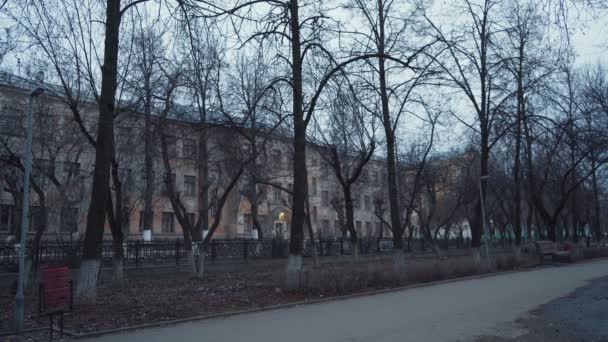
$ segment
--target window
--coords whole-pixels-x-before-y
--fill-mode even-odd
[[[183,157],[189,159],[195,159],[196,155],[197,148],[196,147],[196,140],[192,139],[184,139],[183,142]]]
[[[312,219],[313,223],[315,223],[316,225],[318,217],[317,212],[317,207],[315,206],[313,206],[312,215]]]
[[[43,159],[34,159],[34,178],[38,185],[44,186],[47,182],[49,178],[54,176],[55,172],[55,168],[54,164],[51,160]]]
[[[353,208],[358,209],[360,208],[360,202],[358,197],[354,197],[352,200],[353,206]]]
[[[1,206],[0,204],[0,231],[9,231],[12,225],[13,225],[15,212],[15,206],[13,205],[2,204]]]
[[[329,173],[329,169],[327,165],[323,164],[321,167],[321,179],[326,180],[327,180]]]
[[[60,231],[65,232],[73,233],[78,231],[78,208],[64,207],[61,211],[61,224]]]
[[[280,189],[277,187],[273,187],[273,200],[276,201],[281,201],[281,189]]]
[[[365,210],[371,210],[371,204],[370,197],[368,196],[364,196],[364,200]]]
[[[322,222],[322,231],[326,233],[326,234],[329,233],[330,227],[330,221],[327,219],[323,219]]]
[[[125,153],[129,153],[134,151],[134,145],[131,140],[132,133],[133,129],[130,127],[126,127],[116,127],[115,132],[115,142],[118,147],[118,151]]]
[[[219,173],[217,170],[213,169],[214,170],[210,170],[208,174],[208,180],[210,183],[214,183],[218,181],[219,179]]]
[[[341,230],[341,225],[339,220],[334,220],[334,226],[335,232],[341,232],[342,228]]]
[[[194,213],[186,213],[186,218],[189,224],[194,225],[196,224],[196,218]]]
[[[131,169],[129,168],[120,168],[120,166],[118,171],[119,175],[119,178],[121,181],[123,185],[124,191],[129,192],[133,190],[134,184]]]
[[[375,223],[376,229],[377,234],[382,235],[382,222],[377,222]]]
[[[372,236],[372,227],[371,222],[366,222],[365,224],[366,230],[365,234],[368,236]]]
[[[312,158],[311,161],[311,167],[317,167],[318,165],[318,159],[316,158]]]
[[[13,101],[2,101],[0,104],[0,135],[17,136],[23,136],[24,131],[23,126],[23,117],[19,108]]]
[[[162,233],[172,233],[175,231],[174,214],[173,212],[163,212],[162,215]]]
[[[275,169],[279,170],[282,169],[283,165],[282,164],[282,158],[281,151],[277,149],[276,149],[272,151],[272,161],[273,159]]]
[[[261,184],[257,184],[256,186],[257,192],[258,200],[262,201],[266,199],[267,198],[268,190],[266,185]]]
[[[377,171],[373,173],[373,181],[375,185],[379,185],[380,183],[380,178],[379,171],[378,173]]]
[[[77,179],[80,175],[80,164],[75,162],[64,162],[64,173],[66,177],[66,179]]]
[[[144,229],[144,219],[145,213],[144,211],[140,211],[139,226],[139,230],[141,233]],[[150,226],[151,227],[145,227],[149,229],[149,230],[153,230],[154,223],[153,225],[154,219],[154,212],[152,211]]]
[[[311,181],[311,194],[312,196],[316,196],[317,194],[317,179],[313,177]]]
[[[166,143],[167,147],[167,153],[170,159],[171,158],[178,158],[179,156],[177,145],[177,140],[175,137],[171,136],[165,136]]]
[[[170,173],[172,174],[168,175],[169,179],[165,179],[165,188],[168,194],[169,190],[169,186],[173,187],[173,189],[176,193],[177,192],[176,185],[176,174],[174,173]],[[166,182],[168,181],[169,183]],[[167,177],[167,175],[165,176]]]
[[[361,235],[361,231],[362,225],[361,221],[356,221],[355,226],[356,230],[359,235]]]
[[[32,206],[30,212],[30,228],[29,226],[30,231],[36,231],[42,227],[44,223],[42,213],[41,207],[39,206]]]
[[[322,191],[322,206],[325,207],[329,207],[329,195],[328,191]]]
[[[361,174],[361,182],[366,183],[369,181],[369,175],[367,170],[363,170]]]
[[[23,130],[22,117],[13,115],[7,116],[3,115],[0,119],[0,135],[9,136],[23,136],[24,128]]]
[[[247,233],[251,232],[253,228],[253,224],[252,215],[248,214],[244,214],[244,232]]]
[[[122,210],[123,215],[122,226],[122,231],[127,233],[128,234],[132,233],[131,232],[130,219],[130,211],[129,207],[125,206],[124,206]]]
[[[195,196],[196,192],[196,177],[194,176],[184,176],[184,192],[186,196]]]

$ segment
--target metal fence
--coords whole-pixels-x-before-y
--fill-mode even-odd
[[[288,256],[289,241],[280,239],[257,240],[245,239],[212,239],[205,250],[207,260],[213,261],[220,260],[239,260],[284,258]],[[177,239],[147,241],[131,240],[123,243],[124,264],[128,266],[137,266],[147,264],[174,264],[178,265],[188,263],[187,256],[191,246],[186,246],[183,240]],[[351,255],[355,247],[359,249],[360,255],[381,254],[391,252],[394,242],[390,239],[365,238],[358,241],[354,247],[348,239],[337,239],[327,238],[314,241],[319,256],[336,256]],[[76,268],[82,255],[83,241],[48,241],[42,240],[35,259],[41,264],[66,264]],[[0,243],[0,266],[4,268],[14,268],[18,263],[19,246],[13,243]],[[440,248],[445,250],[466,248],[470,246],[470,240],[445,240],[437,242]],[[408,251],[431,251],[431,246],[423,240],[404,240],[404,248]],[[102,263],[111,265],[114,252],[114,248],[111,241],[104,241],[101,247]],[[304,257],[311,257],[313,249],[313,241],[307,239],[304,243]],[[28,241],[26,253],[30,255],[33,250],[32,241]]]

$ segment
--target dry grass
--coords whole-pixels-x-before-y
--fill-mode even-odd
[[[310,267],[304,270],[301,276],[301,285],[304,290],[325,295],[338,295],[368,290],[388,288],[405,285],[438,281],[487,273],[492,272],[510,270],[529,265],[532,262],[529,257],[522,256],[519,261],[514,254],[496,255],[488,265],[483,259],[480,264],[476,264],[473,257],[467,256],[452,258],[415,261],[408,261],[406,265],[406,273],[398,274],[393,270],[392,263],[388,260],[369,262],[361,261],[338,265],[325,265],[321,268]]]

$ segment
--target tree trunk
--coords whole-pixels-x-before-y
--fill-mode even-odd
[[[113,248],[113,282],[118,285],[121,285],[124,281],[124,254],[123,241],[122,236],[119,238],[113,238],[112,244]]]
[[[144,196],[143,194],[144,209],[142,226],[142,230],[153,230],[153,204],[154,182],[154,157],[151,121],[151,105],[152,97],[150,93],[149,77],[146,77],[146,98],[144,112],[145,110],[144,133],[144,170],[145,174],[144,185]]]
[[[593,233],[595,236],[596,241],[600,241],[602,239],[601,218],[599,190],[597,179],[597,173],[596,168],[595,157],[592,157],[592,165],[593,171],[592,176],[593,198],[594,205],[593,224]]]
[[[387,84],[387,77],[385,67],[385,58],[381,57],[378,60],[378,67],[382,114],[382,121],[385,132],[387,153],[387,177],[391,224],[393,232],[393,241],[395,250],[403,250],[403,231],[401,228],[401,216],[399,202],[396,166],[396,158],[395,137],[390,114]],[[383,0],[378,0],[379,25],[380,35],[378,38],[378,52],[381,56],[385,54],[385,13]],[[402,255],[403,253],[397,255]]]
[[[306,124],[304,119],[303,104],[302,73],[301,48],[300,36],[299,5],[297,0],[290,0],[290,4],[289,8],[291,16],[290,21],[292,60],[293,111],[294,133],[293,141],[294,145],[293,176],[294,184],[292,222],[291,226],[290,237],[289,255],[287,264],[286,277],[286,285],[288,289],[296,289],[300,286],[299,281],[299,277],[302,267],[303,232],[305,217],[305,203],[308,191],[307,184],[306,155]]]
[[[306,201],[306,225],[308,230],[310,242],[311,244],[311,252],[314,266],[318,266],[319,264],[318,254],[317,247],[311,221],[310,214],[310,209],[309,200],[307,196]]]
[[[192,249],[190,254],[192,267],[192,277],[196,279],[203,279],[204,273],[204,265],[205,251],[202,247],[201,241],[195,241],[192,245]]]
[[[95,302],[97,279],[100,264],[101,250],[107,206],[109,190],[110,167],[113,149],[113,121],[115,96],[117,85],[117,71],[119,40],[120,14],[120,0],[108,0],[106,7],[104,58],[102,69],[102,80],[99,104],[99,115],[96,144],[95,159],[91,197],[87,219],[82,260],[76,291],[76,297],[82,301]]]
[[[198,155],[198,176],[199,180],[198,203],[199,220],[197,229],[202,230],[207,230],[209,222],[209,173],[208,150],[208,136],[206,120],[206,116],[205,114],[200,127]]]
[[[354,223],[354,211],[352,199],[351,190],[349,186],[344,186],[343,188],[345,200],[346,225],[350,235],[350,240],[351,246],[352,256],[354,260],[358,260],[360,254],[358,240],[358,233],[355,228]]]
[[[513,225],[515,236],[515,242],[518,247],[521,243],[522,231],[522,220],[521,216],[522,212],[521,203],[521,180],[520,176],[521,168],[521,160],[520,155],[522,134],[521,136],[521,123],[525,110],[522,68],[523,68],[523,57],[520,52],[520,60],[518,72],[518,86],[516,127],[515,138],[515,151],[513,171],[514,191],[514,202]]]

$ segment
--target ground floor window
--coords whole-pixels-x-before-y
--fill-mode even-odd
[[[175,226],[174,213],[172,212],[163,212],[162,217],[162,232],[165,233],[171,233],[175,232]]]
[[[143,232],[144,228],[144,223],[145,211],[140,211],[139,222],[139,231],[142,232]],[[154,213],[152,212],[151,218],[150,227],[145,227],[149,229],[149,230],[153,230],[154,223],[153,225],[154,219]]]
[[[1,205],[0,206],[0,231],[9,231],[12,225],[13,225],[15,212],[15,206],[13,205],[3,204]]]
[[[61,232],[73,233],[78,231],[78,208],[64,207],[61,211],[61,224],[60,228]]]

